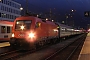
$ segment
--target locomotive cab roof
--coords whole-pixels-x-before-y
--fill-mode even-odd
[[[27,19],[31,18],[32,19],[38,19],[43,21],[41,22],[45,22],[47,21],[43,18],[39,18],[34,16],[22,16],[15,19],[16,20],[25,19],[23,18]]]

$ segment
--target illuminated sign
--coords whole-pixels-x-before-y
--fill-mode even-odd
[[[85,17],[90,17],[90,11],[85,11],[84,14]]]

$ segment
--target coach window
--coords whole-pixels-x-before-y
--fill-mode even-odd
[[[8,6],[9,5],[9,1],[7,1]]]
[[[3,4],[3,0],[2,0],[2,2]]]
[[[11,2],[9,2],[9,3],[11,7]]]
[[[67,28],[65,28],[65,32],[67,32]]]
[[[7,26],[7,33],[10,33],[10,28],[11,27]]]
[[[5,26],[1,26],[1,33],[6,33],[6,29]]]
[[[61,28],[61,31],[64,32],[65,32],[65,28]]]

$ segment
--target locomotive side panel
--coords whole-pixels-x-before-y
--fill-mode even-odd
[[[45,37],[47,37],[47,27],[46,26],[47,24],[41,21],[37,21],[39,22],[36,22],[35,31],[37,34],[36,33],[38,40],[40,38],[41,39]]]
[[[52,22],[51,23],[53,24],[48,24],[48,28],[49,30],[48,31],[49,35],[47,35],[51,38],[57,38],[58,36],[58,28],[56,27],[59,27]]]

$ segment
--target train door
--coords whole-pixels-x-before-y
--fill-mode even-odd
[[[59,24],[60,23],[55,23],[58,27],[57,26],[58,32],[58,38],[60,38],[60,29],[61,31],[60,27],[61,28]]]

